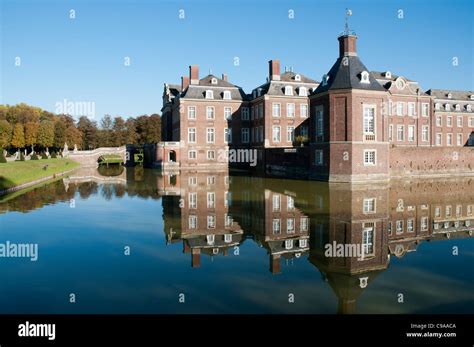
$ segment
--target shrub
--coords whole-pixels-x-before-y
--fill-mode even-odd
[[[25,157],[23,152],[20,152],[20,161],[25,161]]]
[[[37,154],[36,153],[35,151],[31,156],[31,160],[38,160],[39,159]]]
[[[42,152],[41,157],[43,159],[48,159],[48,157],[45,152]]]
[[[51,154],[51,158],[57,158],[57,154],[54,150]]]
[[[4,155],[3,151],[4,150],[0,148],[0,163],[7,163],[7,161]]]

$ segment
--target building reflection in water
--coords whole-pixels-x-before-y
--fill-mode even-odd
[[[357,301],[364,291],[377,276],[388,268],[392,255],[399,258],[416,250],[420,242],[471,237],[474,229],[474,179],[467,179],[408,182],[392,182],[388,185],[329,185],[325,183],[282,180],[234,176],[230,177],[227,171],[211,172],[182,172],[163,176],[158,182],[159,192],[163,199],[165,230],[168,242],[183,242],[183,252],[190,254],[192,267],[200,267],[200,256],[226,255],[243,241],[250,238],[268,251],[271,274],[278,274],[282,272],[281,264],[300,257],[308,259],[319,271],[338,298],[338,313],[355,313]],[[326,254],[328,245],[357,245],[360,252],[356,254]]]

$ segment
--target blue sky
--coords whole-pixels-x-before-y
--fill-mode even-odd
[[[56,103],[64,100],[94,102],[97,120],[107,113],[127,117],[161,112],[163,83],[179,83],[181,75],[188,74],[189,64],[199,64],[201,77],[206,76],[211,68],[214,74],[228,73],[230,81],[243,87],[246,92],[264,82],[268,72],[268,59],[280,59],[282,68],[292,66],[295,71],[318,80],[330,69],[338,54],[337,36],[343,30],[345,7],[352,8],[350,26],[358,35],[358,54],[370,70],[390,71],[419,81],[423,89],[436,88],[464,90],[473,90],[473,1],[406,0],[362,1],[244,1],[110,1],[86,1],[1,0],[1,76],[0,103],[12,104],[25,102],[54,112]],[[76,19],[69,19],[70,9],[75,9]],[[185,20],[178,17],[180,9],[185,10]],[[15,66],[15,57],[21,57],[21,66]],[[124,66],[124,57],[130,57],[130,66]],[[234,56],[239,58],[240,66],[234,66]],[[457,57],[459,64],[453,67],[453,57]],[[294,19],[289,18],[289,10],[294,10]],[[403,19],[398,18],[398,10],[403,10]]]

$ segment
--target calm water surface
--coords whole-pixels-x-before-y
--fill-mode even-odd
[[[474,178],[415,182],[393,182],[389,185],[352,187],[318,182],[235,176],[225,172],[181,172],[175,175],[165,175],[153,170],[119,168],[106,173],[93,169],[82,169],[62,180],[19,194],[3,197],[0,203],[0,243],[37,243],[39,252],[37,262],[26,258],[0,258],[0,313],[345,313],[474,313],[473,279],[474,242],[471,235],[474,230]],[[325,256],[326,244],[362,244],[363,256]],[[70,293],[75,294],[76,302],[70,303]],[[184,304],[178,300],[184,293]]]

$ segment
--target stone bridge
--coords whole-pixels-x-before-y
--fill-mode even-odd
[[[127,181],[126,176],[126,171],[123,167],[123,172],[117,176],[105,176],[101,175],[96,167],[88,166],[90,167],[82,167],[75,170],[62,179],[67,191],[69,184],[78,184],[88,182],[94,182],[100,184],[117,184],[126,185]]]
[[[111,154],[118,155],[122,158],[125,164],[126,158],[126,146],[121,147],[103,147],[92,150],[88,150],[80,151],[79,150],[69,151],[66,153],[62,152],[66,155],[65,156],[80,163],[82,166],[86,166],[97,167],[99,158],[103,155]]]

